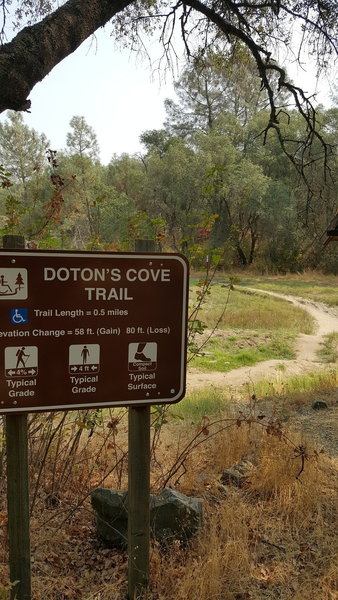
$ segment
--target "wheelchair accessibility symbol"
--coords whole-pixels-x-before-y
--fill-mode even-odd
[[[13,324],[17,325],[24,324],[28,323],[28,309],[24,308],[14,308],[10,310],[10,322]]]

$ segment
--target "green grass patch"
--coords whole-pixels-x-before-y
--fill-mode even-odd
[[[208,388],[208,390],[195,390],[189,393],[184,399],[184,400],[171,408],[171,414],[186,419],[186,418],[190,419],[192,423],[199,423],[205,416],[212,415],[216,416],[221,414],[229,403],[230,399],[222,390],[218,389]]]
[[[303,309],[292,305],[288,302],[274,297],[257,294],[244,294],[235,289],[229,293],[227,289],[216,284],[211,290],[201,310],[198,317],[211,330],[218,322],[219,318],[226,305],[225,313],[217,326],[222,329],[241,329],[279,331],[286,330],[293,333],[312,333],[314,329],[312,317]],[[196,291],[192,287],[191,292],[192,302]]]
[[[298,394],[314,392],[326,392],[338,385],[338,368],[291,377],[282,380],[270,381],[264,380],[254,383],[250,389],[242,393],[246,396],[254,393],[258,398],[271,397],[284,397],[292,403],[295,398],[299,398]],[[213,388],[209,387],[202,390],[193,390],[185,397],[183,401],[171,407],[170,412],[173,416],[177,416],[181,419],[189,419],[194,424],[198,423],[206,416],[212,416],[216,418],[226,411],[231,405],[232,400],[227,391],[220,388]],[[308,403],[308,395],[303,400]]]
[[[258,398],[279,396],[289,398],[291,402],[297,394],[316,392],[324,392],[329,391],[334,387],[338,385],[338,368],[323,371],[311,373],[299,376],[288,377],[284,379],[273,381],[262,380],[252,385],[252,388],[242,393],[246,396],[254,393]],[[216,418],[221,415],[230,407],[231,408],[232,399],[227,391],[220,388],[216,388],[208,387],[201,390],[194,390],[188,393],[184,400],[176,405],[170,407],[170,412],[173,416],[177,416],[181,419],[189,419],[194,424],[198,423],[206,416],[212,416]],[[308,395],[303,399],[308,403]]]
[[[338,385],[338,368],[320,371],[297,376],[282,378],[274,381],[266,380],[256,381],[249,393],[254,393],[259,397],[272,396],[276,395],[281,396],[285,396],[304,392],[317,391],[327,391]]]
[[[191,366],[199,368],[205,371],[210,371],[227,372],[245,366],[251,366],[259,362],[274,359],[291,359],[295,357],[293,349],[293,343],[294,337],[290,334],[279,334],[277,335],[271,335],[269,340],[265,340],[264,343],[254,343],[249,346],[242,348],[226,342],[221,338],[217,337],[211,338],[203,349],[203,356],[196,357],[191,362]],[[230,350],[231,344],[233,348]]]
[[[324,336],[323,348],[319,351],[319,355],[323,362],[328,363],[334,363],[338,362],[338,333],[336,332]]]

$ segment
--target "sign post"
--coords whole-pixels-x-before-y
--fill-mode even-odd
[[[150,526],[150,406],[129,408],[128,451],[128,599],[141,598],[148,585],[149,579]]]
[[[130,407],[128,413],[128,537],[128,598],[132,600],[143,592],[147,588],[149,580],[150,523],[150,407],[145,406],[136,408]],[[155,242],[151,240],[136,240],[135,251],[153,252],[155,248]]]
[[[29,505],[29,480],[28,457],[28,436],[27,413],[21,414],[10,414],[6,416],[6,444],[7,466],[7,501],[10,580],[13,585],[10,593],[11,599],[26,600],[31,600],[31,575],[30,552]],[[3,246],[7,249],[17,248],[21,249],[25,247],[24,237],[20,236],[8,236],[3,236]]]

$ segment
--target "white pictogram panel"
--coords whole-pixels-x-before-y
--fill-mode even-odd
[[[14,347],[5,347],[5,373],[6,377],[34,377],[38,372],[38,348],[35,346],[18,346]]]
[[[143,371],[152,371],[156,369],[157,365],[157,346],[158,346],[156,342],[141,342],[137,343],[130,343],[128,350],[128,370],[138,372]]]
[[[0,299],[28,299],[28,276],[27,269],[21,268],[15,267],[17,268],[0,268]]]
[[[77,344],[69,346],[69,371],[71,374],[82,373],[98,373],[100,369],[100,344]]]

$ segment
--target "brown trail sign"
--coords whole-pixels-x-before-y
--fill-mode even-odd
[[[97,253],[0,250],[0,361],[2,376],[0,380],[0,413],[23,412],[117,406],[131,406],[177,402],[184,396],[188,282],[188,267],[186,259],[179,254],[139,253]]]

